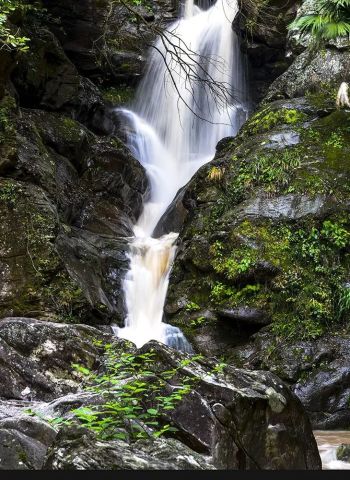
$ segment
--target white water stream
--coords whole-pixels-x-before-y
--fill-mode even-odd
[[[244,68],[237,37],[232,28],[232,22],[238,11],[238,0],[219,0],[207,10],[202,10],[191,0],[187,0],[182,17],[168,28],[166,32],[175,47],[159,38],[150,54],[147,70],[138,90],[132,110],[118,111],[127,126],[127,143],[134,155],[146,169],[151,188],[150,198],[145,204],[140,218],[134,227],[135,237],[130,246],[130,269],[123,283],[127,312],[124,328],[115,328],[117,335],[130,340],[140,347],[152,338],[182,349],[186,349],[186,343],[179,329],[163,323],[163,311],[172,263],[175,257],[177,233],[171,233],[156,239],[151,236],[155,227],[180,188],[189,181],[198,168],[213,158],[217,142],[224,137],[235,135],[247,116]],[[205,80],[209,77],[227,86],[230,93],[226,101],[214,96]],[[189,75],[198,74],[200,81],[189,81]]]
[[[325,470],[350,470],[350,463],[342,461],[337,459],[337,449],[343,444],[350,445],[350,431],[314,431],[314,433],[318,446],[322,462],[322,468]]]

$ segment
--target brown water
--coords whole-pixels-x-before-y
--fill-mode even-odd
[[[337,460],[336,455],[336,451],[338,447],[342,444],[350,444],[350,431],[314,431],[314,435],[316,439],[318,446],[324,470],[350,470],[350,463]]]

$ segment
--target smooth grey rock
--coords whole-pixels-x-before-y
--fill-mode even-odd
[[[258,197],[241,204],[237,210],[237,216],[247,218],[251,217],[276,219],[295,220],[311,215],[317,217],[321,217],[336,207],[333,201],[322,195],[318,195],[312,198],[306,195],[298,195],[291,194],[274,198],[268,198]]]

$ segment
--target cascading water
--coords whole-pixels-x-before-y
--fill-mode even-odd
[[[119,111],[128,127],[127,134],[128,145],[134,155],[146,169],[151,188],[150,196],[134,229],[135,237],[130,246],[130,267],[123,284],[127,311],[125,327],[115,329],[118,336],[128,339],[140,346],[153,338],[183,350],[191,349],[179,330],[163,323],[163,311],[172,263],[175,256],[177,233],[171,233],[160,238],[152,238],[152,234],[158,222],[180,188],[188,182],[198,168],[213,158],[217,142],[224,137],[235,135],[247,117],[244,68],[238,39],[232,28],[232,22],[238,11],[238,0],[219,0],[207,10],[202,10],[191,0],[187,0],[184,9],[184,15],[164,33],[171,42],[164,41],[164,36],[158,39],[150,56],[147,70],[138,90],[133,109]],[[227,97],[213,94],[210,80],[221,86],[227,86],[233,96]]]

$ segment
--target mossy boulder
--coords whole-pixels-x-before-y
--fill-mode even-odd
[[[341,461],[348,462],[350,463],[350,445],[348,444],[343,444],[337,448],[337,459]]]
[[[179,227],[173,219],[175,211],[181,211],[182,224],[178,250],[171,276],[165,311],[166,321],[181,328],[197,351],[221,356],[236,364],[273,371],[288,381],[309,412],[315,428],[343,428],[348,425],[349,371],[344,352],[348,343],[350,308],[350,191],[349,187],[350,163],[350,110],[336,108],[337,83],[347,69],[348,51],[335,49],[333,53],[327,49],[329,74],[322,76],[324,66],[317,68],[321,53],[311,65],[319,75],[318,80],[303,73],[301,80],[305,83],[295,86],[289,79],[304,62],[309,51],[301,55],[284,75],[272,85],[271,93],[234,138],[223,139],[218,145],[214,160],[202,168],[179,194],[158,225],[158,231],[164,233]],[[277,95],[282,90],[274,89],[283,81],[292,91]],[[336,64],[340,66],[333,78],[331,69]],[[303,353],[311,359],[301,363],[300,357]],[[290,97],[278,101],[271,98]]]
[[[202,168],[188,186],[182,203],[188,213],[181,234],[181,241],[171,278],[166,310],[170,322],[181,327],[196,346],[196,337],[204,332],[224,331],[221,341],[210,343],[216,353],[226,353],[229,346],[242,341],[242,333],[249,333],[241,321],[237,332],[237,322],[219,312],[248,308],[257,309],[270,319],[276,335],[303,338],[317,337],[345,321],[348,314],[347,308],[339,309],[339,302],[343,302],[348,292],[350,232],[349,195],[350,112],[333,110],[318,116],[319,107],[314,105],[312,97],[271,103],[253,115],[235,139],[229,139],[219,144],[216,157],[212,163]],[[228,336],[229,324],[232,329]]]

